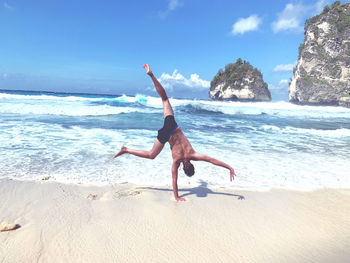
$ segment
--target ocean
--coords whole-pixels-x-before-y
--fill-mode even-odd
[[[129,96],[89,95],[15,91],[0,91],[0,178],[12,178],[22,180],[47,180],[71,183],[82,183],[102,185],[127,182],[144,185],[171,185],[171,152],[168,143],[155,160],[144,159],[129,155],[113,158],[123,145],[132,148],[150,150],[163,122],[162,104],[160,98],[143,95]],[[180,166],[178,185],[194,186],[225,187],[236,189],[267,190],[273,188],[283,188],[301,190],[310,190],[322,188],[350,188],[350,109],[339,107],[301,106],[283,102],[261,102],[251,103],[180,99],[170,99],[174,109],[176,121],[190,141],[195,151],[226,162],[234,168],[237,175],[234,181],[230,183],[228,170],[203,162],[194,162],[196,173],[192,178],[186,177]]]

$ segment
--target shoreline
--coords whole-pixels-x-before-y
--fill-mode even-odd
[[[350,190],[350,187],[334,187],[330,186],[316,187],[312,189],[287,187],[277,186],[262,188],[252,188],[241,186],[234,185],[234,181],[227,183],[227,186],[213,185],[209,185],[203,179],[198,182],[189,183],[185,184],[178,182],[179,192],[183,189],[204,188],[216,190],[222,190],[244,192],[259,192],[282,191],[303,192],[307,193],[312,192],[326,190],[336,190],[345,191]],[[57,184],[88,187],[98,187],[105,188],[118,186],[123,185],[127,185],[137,187],[145,187],[164,188],[168,188],[172,193],[172,187],[171,183],[167,184],[141,184],[133,182],[128,182],[128,181],[113,183],[110,182],[102,184],[93,183],[77,182],[66,181],[52,180],[50,176],[44,176],[40,179],[19,178],[7,177],[0,177],[0,183],[7,180],[12,181],[20,182],[49,183],[57,183]]]
[[[277,189],[266,191],[248,191],[218,188],[180,188],[179,195],[186,198],[186,202],[176,202],[173,198],[172,189],[168,187],[155,187],[135,185],[128,183],[111,186],[102,186],[67,184],[48,181],[20,181],[8,179],[0,179],[0,220],[20,224],[20,229],[0,233],[0,261],[10,262],[150,262],[345,262],[350,256],[349,246],[350,226],[350,189],[325,189],[308,192]]]

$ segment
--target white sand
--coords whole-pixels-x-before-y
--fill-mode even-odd
[[[236,191],[225,189],[210,190],[203,188],[184,189],[180,187],[180,195],[186,195],[187,202],[175,203],[171,189],[165,188],[158,190],[127,184],[103,187],[61,184],[52,182],[25,182],[2,179],[0,183],[0,220],[21,224],[20,228],[13,231],[0,232],[0,262],[178,262],[266,262],[271,263],[296,262],[339,263],[350,262],[350,189],[336,190],[327,189],[311,192],[302,192],[282,190],[273,190],[268,192]]]

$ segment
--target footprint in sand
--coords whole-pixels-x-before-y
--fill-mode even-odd
[[[115,196],[116,198],[120,198],[130,196],[135,196],[141,194],[141,192],[136,190],[128,190],[130,191],[120,192],[116,192]]]
[[[42,181],[46,181],[50,179],[51,177],[52,176],[48,176],[44,177],[40,180]]]
[[[96,194],[89,194],[86,198],[90,200],[97,200],[98,195]]]
[[[13,223],[9,223],[5,221],[1,223],[0,226],[0,232],[7,231],[15,230],[16,229],[20,227],[22,227],[18,224]]]

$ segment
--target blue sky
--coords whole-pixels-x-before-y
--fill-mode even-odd
[[[0,89],[38,90],[114,94],[141,94],[156,95],[151,82],[144,73],[142,65],[148,63],[155,74],[167,90],[170,96],[208,98],[209,84],[219,69],[230,63],[235,62],[238,57],[248,61],[262,72],[274,99],[288,99],[288,82],[292,75],[292,69],[297,59],[299,45],[303,40],[303,27],[306,19],[322,11],[324,6],[335,2],[326,0],[280,1],[263,1],[257,0],[235,1],[225,0],[209,1],[191,0],[107,1],[79,0],[73,1],[21,0],[0,0]]]

